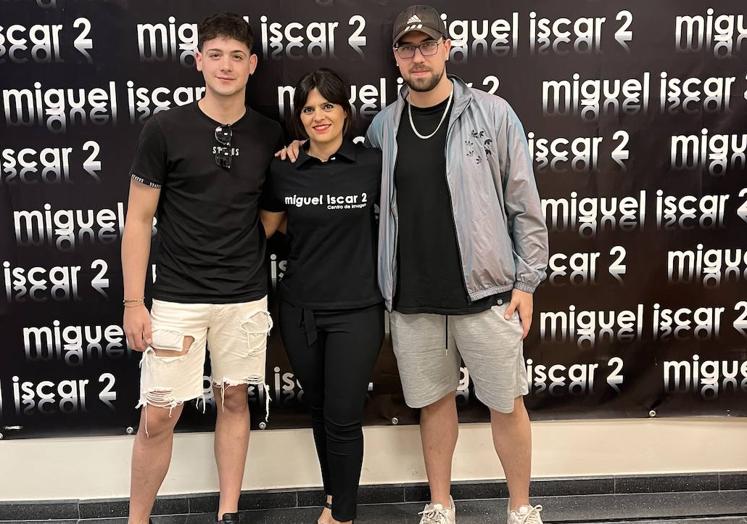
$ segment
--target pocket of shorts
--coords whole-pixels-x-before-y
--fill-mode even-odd
[[[501,306],[495,305],[491,309],[494,313],[499,316],[502,321],[508,324],[513,328],[523,337],[523,327],[517,310],[515,310],[511,318],[506,320],[505,313],[509,306],[510,305],[506,304]]]
[[[270,314],[266,311],[257,311],[244,319],[241,324],[241,328],[247,339],[247,351],[248,355],[264,352],[266,348],[268,336],[273,324]]]
[[[184,339],[185,337],[184,333],[175,330],[162,328],[157,328],[152,331],[152,339],[151,348],[161,351],[172,351],[180,354],[172,356],[154,355],[155,358],[162,359],[175,359],[180,357],[183,350]]]

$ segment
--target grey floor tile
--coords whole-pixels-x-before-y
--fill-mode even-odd
[[[193,514],[188,516],[184,522],[187,524],[215,524],[215,515],[211,513],[205,514]]]
[[[721,473],[719,476],[719,490],[734,490],[736,489],[747,490],[747,473],[741,472],[736,472],[732,473]]]
[[[311,524],[315,523],[320,513],[320,508],[293,508],[291,509],[259,510],[241,512],[241,524]]]
[[[96,519],[84,520],[78,521],[87,524],[127,524],[128,520],[125,516],[124,518]]]
[[[188,500],[189,513],[207,513],[218,510],[219,498],[217,494],[206,494],[204,495],[197,495],[191,496]]]
[[[534,499],[532,503],[544,505],[543,519],[548,522],[577,522],[588,521],[662,519],[697,517],[707,517],[747,515],[747,491],[734,491],[732,492],[704,492],[653,494],[589,495],[581,497],[541,497]]]
[[[505,500],[501,499],[487,499],[485,500],[477,500],[461,501],[457,503],[457,519],[460,524],[479,524],[498,523],[500,518],[499,515],[505,515]],[[406,524],[418,524],[420,517],[418,513],[423,510],[423,503],[411,503],[401,505],[393,511],[391,520],[386,520],[389,515],[383,514],[377,514],[373,511],[371,523],[382,524],[389,522],[394,522]],[[361,520],[362,523],[368,523],[370,520]]]
[[[358,493],[358,498],[359,504],[371,504],[394,503],[404,502],[404,486],[392,485],[394,486],[361,486]]]
[[[569,483],[567,479],[542,479],[537,481],[533,481],[530,487],[530,491],[531,497],[542,496],[565,496],[595,494],[611,494],[615,492],[615,480],[612,478],[578,478]]]
[[[419,502],[409,503],[393,504],[378,506],[374,505],[370,506],[363,506],[359,507],[359,517],[358,521],[362,523],[380,524],[391,523],[393,524],[418,523],[420,518],[417,513],[423,509],[423,504]],[[459,513],[459,522],[470,522],[463,519],[461,513]]]
[[[5,524],[38,524],[41,522],[50,522],[54,524],[78,524],[78,520],[0,520],[0,523]]]
[[[190,512],[189,506],[189,502],[188,498],[176,496],[177,497],[158,497],[153,508],[152,515],[171,515],[186,514]]]
[[[12,519],[18,522],[33,520],[77,520],[79,516],[77,501],[64,501],[34,502],[12,502],[0,504],[0,521],[6,522]]]
[[[157,516],[153,516],[152,520],[154,524],[215,524],[215,514],[211,513],[199,513],[197,514],[165,515]],[[87,522],[83,522],[82,524],[87,524]]]
[[[202,517],[202,515],[194,515],[182,514],[180,515],[167,515],[153,516],[152,520],[154,524],[186,524],[186,523],[190,517]],[[209,518],[206,513],[205,518],[205,523],[210,522]]]
[[[128,520],[125,516],[120,518],[114,518],[92,519],[87,519],[79,520],[78,523],[91,524],[127,524]]]
[[[428,501],[430,496],[430,491],[428,485],[419,485],[405,486],[404,501],[409,502],[413,501],[422,502]]]
[[[747,524],[747,490],[735,491],[709,492],[641,493],[610,495],[562,496],[538,497],[532,503],[544,505],[543,520],[547,523],[577,524],[593,522],[597,524]],[[392,504],[360,504],[356,524],[417,524],[419,520],[418,512],[424,507],[421,502]],[[506,499],[459,500],[457,505],[458,523],[463,524],[505,524]],[[318,507],[293,508],[241,511],[241,524],[313,524],[321,511]],[[214,524],[214,514],[205,512],[187,515],[165,515],[152,517],[155,524]],[[77,524],[126,524],[126,519],[121,518],[79,520]],[[2,524],[38,523],[43,521],[19,521],[1,521]],[[77,521],[57,520],[53,524],[72,524]]]
[[[65,524],[77,524],[79,520],[0,520],[0,524],[35,524],[42,523]]]
[[[736,517],[720,517],[706,518],[684,519],[647,520],[625,521],[616,521],[606,522],[602,521],[594,524],[742,524],[747,523],[747,516],[738,516]]]
[[[102,518],[108,518],[125,517],[128,515],[129,501],[118,499],[116,500],[84,500],[79,502],[79,513],[81,519]]]
[[[487,482],[476,482],[464,484],[457,483],[453,483],[451,489],[451,494],[455,500],[483,499],[494,498],[502,498],[508,496],[508,489],[505,482],[497,482],[489,481]]]
[[[324,491],[320,489],[314,490],[305,490],[296,492],[297,496],[298,507],[317,506],[321,506],[324,499]]]
[[[297,499],[295,492],[271,492],[260,491],[262,492],[242,493],[239,500],[239,510],[248,510],[278,508],[292,508],[298,506]]]
[[[695,474],[691,475],[642,476],[630,477],[619,477],[614,479],[615,489],[615,493],[650,493],[673,492],[706,491],[718,491],[719,487],[719,478],[718,474]]]

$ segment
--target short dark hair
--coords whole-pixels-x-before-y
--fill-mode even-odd
[[[348,93],[347,85],[337,72],[327,68],[320,68],[303,76],[296,85],[293,99],[294,105],[292,126],[298,136],[309,138],[301,122],[301,112],[311,91],[316,88],[323,97],[329,102],[341,105],[347,116],[343,131],[345,135],[350,128],[353,115]]]
[[[201,21],[198,27],[198,48],[201,52],[205,41],[211,40],[218,37],[227,37],[245,43],[251,53],[254,41],[254,34],[248,22],[238,14],[224,12],[211,15]]]

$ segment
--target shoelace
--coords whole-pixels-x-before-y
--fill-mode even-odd
[[[529,511],[524,515],[520,515],[522,524],[541,524],[542,522],[539,514],[543,509],[541,505],[536,505],[538,506],[530,507]]]
[[[431,509],[427,509],[427,508],[417,514],[425,516],[431,523],[436,524],[448,524],[448,517],[446,512],[446,508],[440,507],[431,507]]]

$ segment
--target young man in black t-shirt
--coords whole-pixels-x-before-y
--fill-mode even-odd
[[[157,114],[144,125],[132,167],[128,211],[122,246],[124,286],[124,325],[129,347],[143,353],[140,393],[141,419],[133,450],[129,523],[147,523],[158,490],[169,467],[174,428],[185,402],[203,396],[203,369],[206,346],[210,346],[212,377],[217,409],[215,448],[220,484],[219,522],[238,522],[238,504],[249,436],[248,384],[264,385],[266,340],[271,325],[266,298],[265,236],[258,219],[258,202],[266,170],[283,137],[279,124],[245,106],[246,83],[258,64],[252,51],[253,37],[250,26],[239,15],[221,14],[209,17],[200,24],[196,66],[205,79],[206,91],[201,101]],[[156,275],[151,312],[143,304],[154,215],[158,220],[160,248],[156,256]]]

